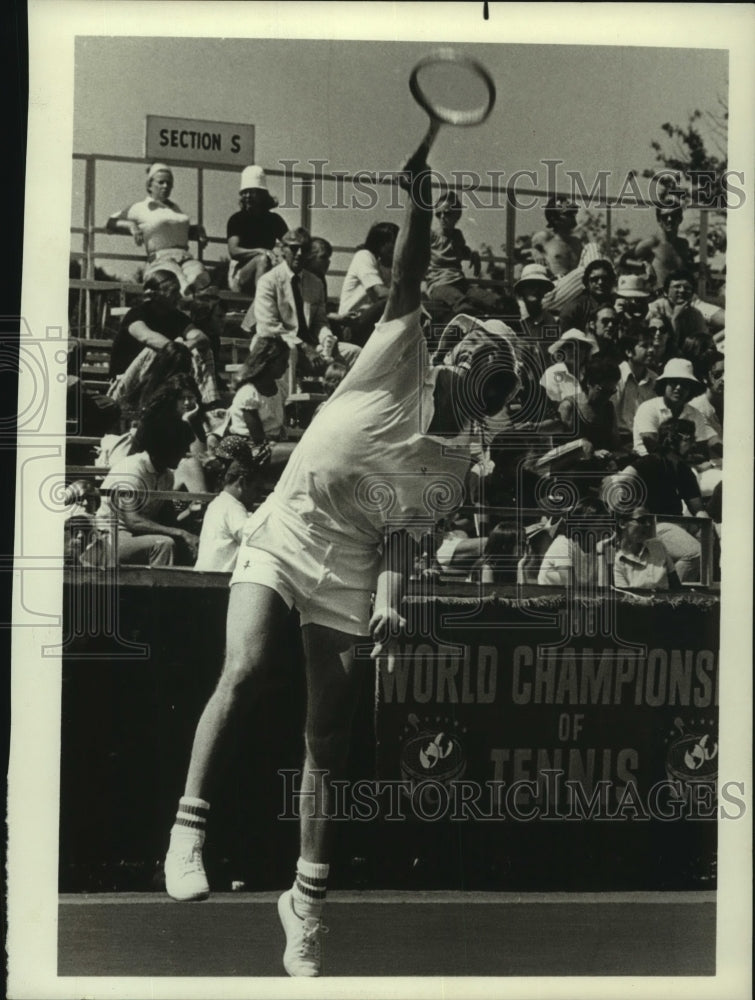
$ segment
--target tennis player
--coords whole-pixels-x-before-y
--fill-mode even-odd
[[[187,777],[165,863],[166,889],[175,900],[202,900],[210,893],[201,857],[212,786],[247,709],[260,695],[266,671],[274,669],[291,608],[297,607],[302,625],[308,696],[302,788],[315,793],[301,805],[300,850],[293,887],[281,896],[277,907],[287,940],[282,964],[290,976],[318,976],[321,972],[321,921],[328,877],[331,781],[344,776],[358,676],[366,661],[355,661],[354,646],[370,637],[378,664],[392,670],[392,646],[404,622],[400,613],[408,538],[418,540],[438,517],[463,500],[463,482],[470,465],[471,427],[500,411],[518,386],[514,354],[508,339],[479,323],[452,352],[453,364],[432,368],[420,326],[420,285],[429,261],[433,201],[424,145],[406,166],[402,183],[409,192],[405,221],[397,241],[385,313],[355,364],[304,434],[274,492],[247,523],[231,585],[227,622],[226,655],[221,678],[198,723]]]

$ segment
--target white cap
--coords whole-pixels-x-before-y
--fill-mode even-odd
[[[264,171],[262,167],[255,165],[251,165],[244,168],[241,175],[240,186],[239,191],[250,189],[268,190],[267,183]]]
[[[170,167],[164,163],[159,162],[153,164],[148,168],[147,177],[148,182],[159,172],[166,172],[173,176],[173,173]]]

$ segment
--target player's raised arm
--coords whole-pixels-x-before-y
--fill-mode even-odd
[[[383,322],[405,316],[419,308],[421,297],[421,284],[428,266],[430,257],[430,236],[432,220],[432,199],[431,176],[426,160],[426,147],[424,142],[404,167],[402,185],[407,190],[408,198],[404,221],[399,232],[394,252],[391,282]]]

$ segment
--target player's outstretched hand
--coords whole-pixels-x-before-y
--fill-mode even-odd
[[[370,657],[376,661],[379,668],[385,667],[388,673],[393,673],[396,657],[395,650],[398,637],[406,626],[406,619],[393,608],[385,608],[381,610],[376,610],[369,622],[370,635],[375,644]]]

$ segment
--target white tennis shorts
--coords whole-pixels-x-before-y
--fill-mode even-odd
[[[274,589],[290,608],[297,607],[302,624],[319,624],[353,635],[368,636],[371,597],[375,588],[380,559],[377,547],[350,543],[341,537],[327,536],[268,499],[248,521],[245,527],[231,584],[244,582],[260,584]]]

